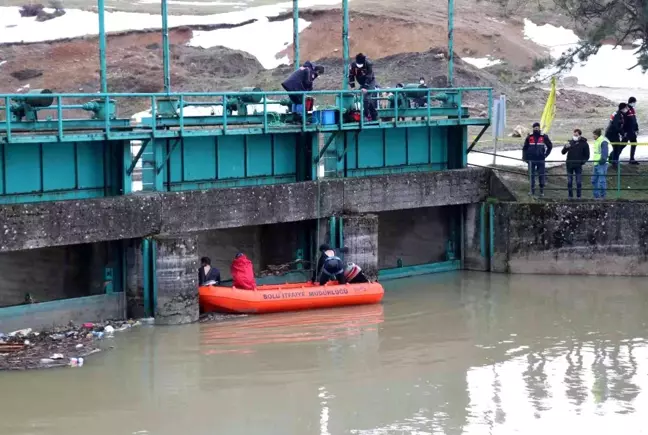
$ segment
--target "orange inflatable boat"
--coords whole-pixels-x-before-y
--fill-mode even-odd
[[[375,304],[382,300],[384,293],[383,287],[377,282],[371,283],[349,284],[340,285],[335,282],[330,282],[323,286],[315,285],[310,282],[302,283],[258,286],[256,290],[242,290],[231,287],[207,286],[199,287],[200,306],[203,312],[250,313],[264,313],[302,310],[354,305]]]

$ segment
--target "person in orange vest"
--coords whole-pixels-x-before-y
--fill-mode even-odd
[[[542,134],[540,124],[537,122],[533,124],[533,132],[527,136],[522,151],[522,160],[529,165],[530,177],[530,195],[535,195],[535,179],[537,173],[540,190],[540,197],[544,196],[545,178],[545,161],[551,152],[553,145],[547,134]]]

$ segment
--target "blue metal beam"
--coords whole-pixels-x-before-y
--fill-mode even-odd
[[[107,93],[107,78],[106,55],[106,45],[105,22],[105,7],[104,0],[98,0],[98,9],[99,31],[99,47],[100,69],[100,87],[101,93]]]
[[[293,58],[296,71],[300,66],[300,58],[299,35],[299,17],[298,0],[293,0],[293,47],[294,53]]]
[[[161,0],[162,29],[163,49],[163,57],[164,79],[164,89],[165,93],[170,93],[171,89],[170,76],[169,44],[168,16],[167,0]]]
[[[448,87],[453,87],[454,77],[454,0],[448,0]]]
[[[348,0],[342,0],[343,18],[342,38],[343,48],[343,84],[342,88],[347,91],[348,87],[348,80],[349,58],[349,19]]]

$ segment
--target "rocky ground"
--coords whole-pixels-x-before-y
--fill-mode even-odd
[[[5,335],[0,332],[0,371],[7,370],[20,370],[62,367],[80,367],[84,365],[86,358],[107,348],[111,347],[104,339],[110,338],[116,333],[141,325],[142,321],[114,321],[116,322],[88,323],[81,325],[72,324],[67,327],[37,332],[27,329],[12,332]]]

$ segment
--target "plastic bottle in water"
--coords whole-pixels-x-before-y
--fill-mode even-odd
[[[84,359],[82,358],[70,358],[70,366],[75,367],[82,367],[84,362]]]

